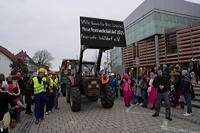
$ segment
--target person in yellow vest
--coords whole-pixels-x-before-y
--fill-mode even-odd
[[[58,108],[58,104],[59,90],[59,80],[56,76],[56,73],[54,72],[52,72],[52,77],[50,78],[52,83],[53,83],[53,92],[54,106],[55,109],[60,109]]]
[[[54,98],[53,95],[53,82],[49,76],[47,79],[46,97],[46,113],[44,114],[49,115],[47,114],[51,113],[53,106],[54,99],[52,98]]]
[[[46,70],[44,68],[40,68],[38,72],[38,76],[37,77],[33,77],[31,83],[32,84],[34,89],[33,88],[34,94],[35,110],[35,117],[36,119],[35,124],[38,124],[39,122],[39,120],[43,120],[44,118],[44,108],[46,100],[46,84],[47,86],[45,74]]]
[[[72,73],[71,72],[72,66],[70,61],[67,61],[67,66],[68,74],[71,75]]]

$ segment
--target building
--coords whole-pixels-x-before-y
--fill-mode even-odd
[[[28,69],[30,75],[36,75],[37,73],[38,68],[34,61],[32,59],[26,52],[27,51],[22,51],[24,50],[21,51],[17,54],[15,56],[18,60],[18,58],[24,60],[27,65]]]
[[[124,67],[127,69],[134,67],[138,64],[140,66],[154,66],[159,64],[170,63],[178,63],[189,62],[193,58],[199,58],[199,51],[196,49],[199,49],[199,34],[200,12],[200,5],[182,0],[145,0],[142,4],[127,17],[124,21],[126,36],[127,47],[122,50]]]
[[[122,52],[122,48],[120,47],[115,47],[111,50],[110,55],[111,53],[111,68],[112,66],[111,71],[118,74],[123,74],[125,72],[124,69],[123,61]]]
[[[0,44],[0,73],[5,74],[3,75],[7,76],[11,74],[11,70],[10,65],[15,59],[15,58],[14,54],[13,54],[8,50],[2,46]]]

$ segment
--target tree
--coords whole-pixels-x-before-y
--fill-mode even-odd
[[[46,50],[40,50],[36,52],[35,53],[32,59],[33,59],[35,63],[36,63],[38,67],[51,67],[51,61],[55,58],[52,57],[51,53]]]
[[[12,62],[14,63],[10,64],[11,72],[12,75],[14,75],[18,72],[19,72],[23,75],[28,74],[28,67],[24,60],[23,60],[19,58],[20,59],[18,59]]]

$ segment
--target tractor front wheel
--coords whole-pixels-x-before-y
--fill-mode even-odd
[[[81,107],[81,96],[80,91],[78,87],[71,87],[70,94],[70,105],[71,109],[73,112],[77,112],[80,111]]]
[[[115,93],[113,89],[108,85],[105,86],[101,89],[103,89],[101,99],[101,103],[104,108],[112,108],[114,104],[115,97]]]

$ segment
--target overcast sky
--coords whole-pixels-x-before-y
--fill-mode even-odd
[[[22,50],[25,50],[32,57],[37,50],[46,49],[51,53],[54,58],[53,62],[53,69],[58,71],[58,66],[60,65],[63,58],[77,58],[79,55],[80,42],[79,21],[79,17],[83,16],[101,18],[122,21],[136,8],[144,1],[142,0],[77,0],[16,0],[0,0],[0,44],[15,54]],[[87,52],[86,59],[93,59],[94,54],[90,52]],[[187,0],[191,1],[200,3],[200,0]]]

